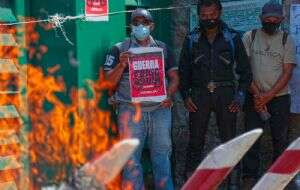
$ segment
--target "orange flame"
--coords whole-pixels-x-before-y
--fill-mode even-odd
[[[68,96],[63,78],[53,76],[60,69],[60,65],[49,68],[46,75],[41,68],[29,64],[25,65],[20,65],[17,60],[20,55],[20,48],[26,48],[29,60],[36,59],[40,59],[49,49],[44,45],[37,45],[40,37],[35,30],[36,24],[26,24],[26,28],[20,29],[25,31],[25,42],[18,47],[0,47],[0,57],[13,59],[17,67],[20,71],[26,71],[26,96],[30,130],[28,133],[29,149],[20,151],[20,144],[5,146],[0,146],[0,156],[7,155],[13,155],[28,154],[30,159],[30,179],[32,181],[30,189],[40,189],[42,185],[47,182],[52,182],[58,184],[62,181],[67,179],[70,174],[69,168],[76,169],[93,158],[100,155],[111,147],[118,139],[111,136],[110,133],[116,134],[116,127],[114,123],[111,119],[111,112],[99,109],[98,104],[102,97],[102,91],[111,88],[110,83],[104,80],[102,74],[97,82],[89,81],[90,87],[94,95],[94,98],[88,98],[87,91],[83,89],[72,88],[71,92],[69,95],[71,102],[67,104],[57,96],[57,92]],[[0,90],[6,90],[12,85],[21,88],[21,84],[20,77],[9,74],[0,74],[0,82],[4,84],[0,88]],[[24,98],[20,98],[19,95],[9,95],[0,95],[0,105],[14,104],[18,109]],[[10,129],[13,125],[18,134],[20,130],[21,124],[18,119],[0,119],[0,123],[1,129]],[[15,179],[18,177],[13,171],[7,171],[10,173],[0,173],[0,183],[8,180]],[[115,181],[108,185],[106,189],[119,190],[120,176]],[[16,28],[12,27],[4,31],[16,35]],[[47,168],[53,171],[53,177],[49,178]]]
[[[14,139],[13,135],[18,134],[21,124],[19,119],[11,117],[6,118],[1,115],[0,122],[0,141],[1,139],[0,148],[0,156],[2,161],[1,166],[2,170],[0,172],[0,183],[18,180],[20,177],[20,171],[16,168],[11,166],[11,161],[5,164],[3,160],[8,157],[13,159],[20,160],[21,152],[21,147],[18,141]],[[19,106],[20,104],[20,100],[18,95],[14,93],[18,90],[18,86],[20,85],[20,81],[16,73],[10,71],[5,69],[3,70],[5,63],[1,63],[0,82],[0,106],[10,105]],[[6,46],[2,45],[0,48],[0,57],[2,60],[10,60],[12,65],[17,66],[18,62],[18,58],[20,54],[18,47],[10,46]],[[17,32],[16,28],[7,26],[9,27],[0,27],[0,33],[15,36]]]

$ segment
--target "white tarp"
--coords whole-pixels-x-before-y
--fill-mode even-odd
[[[242,1],[233,1],[223,2],[223,18],[226,23],[231,27],[239,31],[244,32],[255,29],[256,28],[260,28],[261,26],[259,16],[261,14],[261,10],[264,4],[268,2],[270,0],[246,0]]]
[[[256,28],[260,28],[261,26],[259,16],[261,12],[261,10],[264,4],[268,2],[270,0],[244,0],[242,1],[232,1],[224,2],[222,3],[223,7],[223,12],[222,19],[231,27],[241,32],[245,32]],[[190,13],[190,30],[192,30],[197,24],[198,26],[198,21],[197,6],[195,6],[191,8]]]
[[[295,42],[296,47],[297,59],[297,66],[294,70],[293,76],[290,82],[290,86],[291,100],[292,100],[291,105],[291,112],[294,113],[300,113],[300,4],[293,4],[291,5],[290,14],[290,33],[293,38]]]

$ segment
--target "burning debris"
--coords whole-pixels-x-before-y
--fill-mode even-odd
[[[124,140],[116,144],[108,151],[98,158],[94,160],[87,163],[77,171],[70,181],[61,185],[57,190],[95,190],[105,190],[105,185],[111,181],[119,174],[123,167],[129,159],[131,155],[135,150],[139,144],[139,141],[135,139],[127,139],[129,140]]]

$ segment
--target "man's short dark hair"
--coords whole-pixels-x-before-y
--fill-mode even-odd
[[[211,6],[215,4],[221,12],[222,8],[222,5],[220,1],[221,0],[198,0],[197,8],[198,14],[199,14],[202,7],[204,6],[206,7]]]

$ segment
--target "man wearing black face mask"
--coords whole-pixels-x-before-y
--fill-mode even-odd
[[[190,139],[188,151],[186,168],[188,177],[194,171],[202,159],[202,153],[205,142],[205,137],[208,126],[208,122],[212,111],[216,113],[218,127],[221,141],[225,142],[236,136],[236,115],[244,103],[245,94],[251,83],[252,77],[250,66],[244,46],[240,36],[237,32],[230,28],[220,19],[222,11],[222,6],[219,0],[203,0],[198,2],[199,26],[192,31],[186,38],[182,48],[179,66],[180,86],[180,91],[185,103],[185,106],[189,112],[190,124]]]
[[[269,122],[273,144],[273,161],[284,151],[286,145],[289,113],[290,107],[290,97],[287,84],[291,77],[293,69],[295,65],[295,48],[292,39],[284,32],[280,30],[280,25],[283,19],[283,10],[281,4],[271,2],[264,4],[260,18],[261,18],[262,28],[250,31],[246,33],[243,39],[250,61],[253,73],[253,81],[245,102],[245,126],[247,131],[259,127],[264,127],[264,123],[267,118],[261,117],[268,111],[270,115]],[[250,149],[245,158],[243,164],[243,172],[245,185],[243,189],[250,189],[260,175],[259,170],[260,159],[259,158],[259,141]]]

